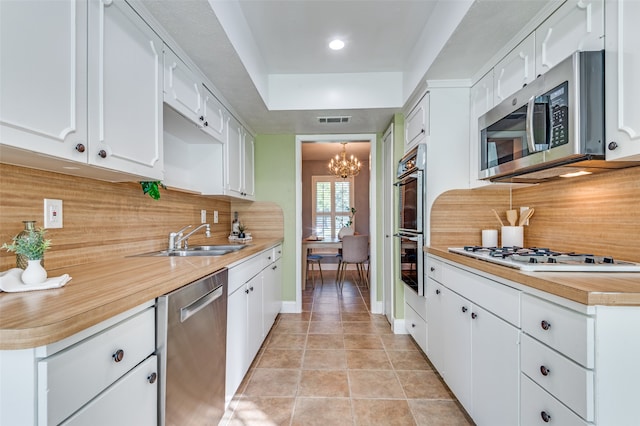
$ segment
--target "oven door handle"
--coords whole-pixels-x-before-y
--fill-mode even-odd
[[[396,237],[403,238],[408,240],[418,242],[420,238],[420,236],[408,235],[410,234],[407,234],[397,233],[393,235]]]
[[[407,181],[412,180],[420,179],[422,170],[418,170],[413,173],[408,175],[404,175],[392,185],[399,187],[408,183]]]

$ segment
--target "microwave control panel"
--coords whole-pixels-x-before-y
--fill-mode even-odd
[[[558,146],[564,145],[569,143],[569,132],[568,125],[569,121],[568,112],[568,82],[565,82],[547,93],[548,101],[550,109],[550,136],[549,147],[552,148]]]

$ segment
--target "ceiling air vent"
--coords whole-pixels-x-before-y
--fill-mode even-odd
[[[320,123],[326,124],[341,123],[348,123],[350,120],[351,116],[333,116],[331,117],[318,117],[319,124]]]

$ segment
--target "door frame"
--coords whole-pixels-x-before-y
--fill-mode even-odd
[[[392,122],[383,135],[381,144],[382,150],[381,157],[382,161],[383,221],[383,234],[381,271],[382,281],[382,310],[390,324],[393,325],[395,320],[395,283],[394,240],[392,237],[395,230],[394,188],[393,184],[395,179],[394,144],[394,123]]]
[[[377,217],[376,213],[377,201],[377,155],[376,151],[377,135],[372,133],[365,134],[326,134],[320,135],[302,134],[296,135],[295,144],[296,184],[296,212],[295,249],[296,259],[295,263],[296,277],[296,297],[295,308],[296,312],[302,312],[302,264],[301,260],[302,252],[302,155],[301,143],[310,141],[319,142],[355,142],[370,141],[370,152],[369,165],[370,169],[369,186],[369,225],[370,247],[370,299],[371,313],[382,313],[383,307],[382,302],[377,302]]]

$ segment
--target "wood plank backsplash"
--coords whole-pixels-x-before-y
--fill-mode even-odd
[[[536,208],[529,227],[525,227],[524,241],[526,246],[550,247],[558,250],[610,255],[618,259],[640,262],[640,166],[572,179],[564,179],[532,186],[513,189],[511,194],[514,207],[526,206]],[[504,214],[509,205],[509,188],[493,187],[471,190],[454,190],[441,195],[434,204],[431,217],[431,245],[435,247],[447,247],[481,243],[481,229],[499,229],[490,209],[495,207],[506,221]]]
[[[213,238],[226,239],[230,229],[230,201],[171,190],[161,190],[161,200],[154,200],[143,194],[139,183],[113,183],[30,169],[0,163],[0,243],[7,242],[23,229],[22,220],[35,220],[37,228],[43,226],[43,198],[61,199],[63,203],[63,229],[50,229],[47,236],[52,240],[52,247],[45,256],[46,269],[52,269],[81,264],[163,249],[168,245],[168,234],[188,225],[200,224],[200,210],[206,208]],[[15,255],[0,249],[0,271],[15,267]],[[203,233],[199,232],[190,239],[191,244],[204,244],[207,240]],[[213,224],[213,210],[219,212],[219,224]]]

